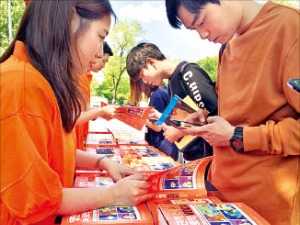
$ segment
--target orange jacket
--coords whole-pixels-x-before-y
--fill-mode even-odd
[[[16,41],[14,52],[10,58],[0,65],[0,124],[0,136],[1,196],[0,207],[1,213],[0,224],[10,225],[29,224],[41,224],[45,225],[54,223],[55,214],[60,205],[62,196],[62,187],[72,187],[75,165],[75,149],[72,134],[66,134],[63,128],[60,114],[57,102],[54,93],[46,79],[30,64],[26,52],[26,48],[22,42]]]
[[[82,106],[82,111],[84,111],[89,108],[90,102],[90,88],[92,79],[92,75],[90,74],[86,74],[79,77],[79,85],[84,102],[85,105]],[[87,137],[88,133],[88,122],[78,125],[75,126],[76,136],[76,147],[83,150],[84,148],[84,143]]]
[[[300,183],[300,94],[288,87],[287,79],[300,76],[300,49],[299,32],[300,22],[299,11],[268,2],[243,33],[229,42],[224,51],[218,73],[219,114],[235,126],[245,126],[244,133],[244,141],[245,153],[239,155],[229,147],[222,147],[214,148],[214,157],[210,172],[210,179],[222,194],[221,199],[234,202],[242,201],[255,209],[273,225],[284,225],[291,224],[295,225],[300,223],[299,195]],[[299,222],[293,224],[290,220]]]

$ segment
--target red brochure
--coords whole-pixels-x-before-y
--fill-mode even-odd
[[[121,106],[116,109],[116,113],[114,117],[115,118],[139,130],[141,130],[144,126],[145,125],[151,110],[151,107],[145,107],[127,106]]]

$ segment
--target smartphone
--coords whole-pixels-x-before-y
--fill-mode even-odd
[[[296,78],[292,79],[289,79],[287,83],[289,87],[297,91],[298,92],[300,92],[300,78]]]
[[[168,125],[172,126],[178,129],[182,129],[189,128],[195,126],[202,126],[206,124],[207,123],[194,123],[178,120],[173,120],[167,119],[165,123]]]
[[[206,124],[207,123],[192,123],[184,121],[171,119],[167,119],[165,122],[165,124],[170,125],[168,126],[172,126],[178,129],[191,128],[189,127],[196,126],[202,126]],[[157,122],[157,119],[149,119],[150,122],[153,123]]]

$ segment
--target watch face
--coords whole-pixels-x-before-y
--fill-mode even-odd
[[[244,151],[243,150],[243,143],[241,139],[236,139],[232,141],[232,147],[233,147],[235,151],[240,152]]]
[[[234,151],[235,150],[237,152],[241,153],[244,152],[243,135],[243,127],[236,127],[234,131],[234,133],[231,139],[230,140],[230,144]]]

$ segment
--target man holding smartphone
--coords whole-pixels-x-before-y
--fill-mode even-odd
[[[241,201],[252,207],[268,220],[273,225],[298,225],[300,221],[300,200],[299,196],[300,182],[300,122],[299,118],[300,106],[300,95],[286,85],[289,78],[296,78],[300,73],[300,59],[299,34],[300,20],[299,11],[294,9],[268,2],[263,6],[252,0],[239,0],[235,1],[219,0],[196,0],[192,1],[178,0],[166,0],[166,6],[169,23],[177,29],[182,23],[186,28],[197,31],[202,38],[217,43],[226,44],[218,66],[218,80],[217,84],[219,116],[208,117],[208,125],[186,129],[187,133],[201,136],[209,142],[214,148],[214,155],[208,176],[209,181],[219,190],[220,198],[225,201]],[[203,116],[199,112],[191,116],[191,121],[198,120]]]
[[[207,73],[195,63],[189,63],[185,61],[177,63],[165,57],[159,48],[154,43],[140,43],[130,50],[127,57],[126,64],[127,71],[132,82],[145,84],[155,86],[160,86],[164,80],[168,81],[169,93],[171,97],[177,95],[181,98],[190,97],[198,107],[208,110],[211,115],[217,115],[217,99],[214,84]],[[183,148],[184,158],[187,160],[194,160],[212,154],[212,148],[203,138],[196,138]],[[165,126],[164,130],[164,135],[167,140],[172,143],[181,139],[185,134],[180,130],[170,126]]]

